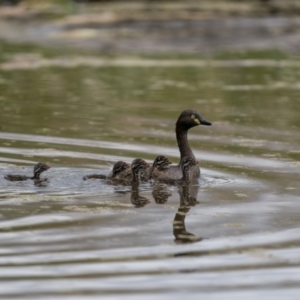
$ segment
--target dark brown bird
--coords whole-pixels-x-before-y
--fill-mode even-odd
[[[149,167],[150,169],[150,165],[142,159],[138,158],[136,160],[135,158],[131,164],[131,169],[130,176],[123,177],[119,178],[110,178],[107,180],[107,184],[108,183],[116,185],[133,185],[138,186],[140,182],[141,176]]]
[[[155,159],[150,170],[149,179],[151,179],[154,172],[154,177],[158,177],[160,172],[164,171],[168,169],[172,163],[166,156],[160,155],[155,158]]]
[[[194,157],[189,157],[187,156],[183,158],[180,163],[180,167],[183,175],[182,174],[182,178],[178,179],[170,179],[172,178],[166,179],[159,179],[158,178],[159,182],[161,182],[174,185],[185,185],[189,184],[192,178],[191,177],[191,171],[193,167],[197,166],[198,162]]]
[[[36,181],[41,181],[40,176],[42,172],[46,171],[51,168],[51,166],[47,164],[43,163],[38,163],[34,166],[33,175],[33,176],[18,175],[8,174],[4,176],[4,178],[10,181],[22,181],[30,179]]]
[[[182,177],[181,163],[183,158],[188,156],[189,157],[195,158],[191,148],[190,147],[188,142],[188,138],[187,134],[189,129],[199,125],[204,125],[208,126],[213,125],[207,121],[195,110],[184,110],[180,115],[176,123],[176,138],[180,153],[180,163],[176,166],[171,166],[164,171],[160,172],[158,176],[155,176],[155,173],[151,176],[155,179],[181,179]],[[198,178],[200,175],[200,170],[199,166],[195,165],[191,167],[190,172],[191,179],[194,178]]]
[[[93,174],[84,176],[83,179],[83,180],[92,179],[107,179],[120,178],[120,175],[122,178],[122,174],[124,174],[128,173],[129,170],[131,175],[131,173],[130,164],[127,163],[123,161],[119,161],[114,164],[112,171],[109,175],[97,174]]]
[[[140,180],[140,176],[141,172],[143,172],[151,166],[148,163],[142,159],[136,158],[138,159],[134,159],[131,165],[132,175],[132,184],[136,184],[138,185]]]

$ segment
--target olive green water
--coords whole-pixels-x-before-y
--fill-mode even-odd
[[[37,49],[2,46],[0,61],[0,209],[0,299],[119,299],[182,299],[199,299],[200,295],[214,299],[295,299],[299,296],[300,276],[300,149],[300,61],[274,53],[236,56],[218,56],[208,61],[201,58],[181,58],[101,57],[94,54],[49,54]],[[189,131],[189,138],[193,151],[200,162],[202,175],[198,186],[192,188],[197,194],[198,203],[184,203],[177,187],[166,187],[156,190],[149,184],[141,184],[139,194],[149,200],[144,207],[134,207],[130,187],[108,185],[98,180],[83,181],[81,176],[91,173],[108,173],[111,167],[109,163],[122,159],[129,161],[139,156],[150,162],[159,154],[164,154],[177,164],[179,156],[174,131],[176,120],[181,111],[192,108],[198,110],[205,118],[213,123],[212,127],[198,126]],[[53,167],[42,175],[50,180],[42,186],[35,186],[31,181],[11,182],[5,180],[3,175],[10,173],[31,174],[33,165],[39,161],[49,162]]]

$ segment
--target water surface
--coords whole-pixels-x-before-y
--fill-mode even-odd
[[[105,299],[158,299],[180,299],[183,295],[188,299],[209,295],[211,299],[251,299],[258,296],[267,299],[295,298],[299,295],[300,205],[299,199],[300,157],[299,117],[300,105],[300,62],[289,58],[267,60],[248,57],[232,60],[228,58],[206,60],[195,58],[174,59],[114,58],[73,55],[48,56],[39,49],[29,51],[13,48],[2,52],[0,68],[0,202],[1,208],[0,293],[1,299],[97,299],[105,294]],[[175,164],[179,159],[174,130],[177,117],[184,109],[196,109],[214,125],[210,127],[198,126],[189,131],[189,140],[195,154],[200,161],[202,175],[198,183],[189,189],[197,196],[197,202],[185,203],[182,196],[185,191],[178,187],[164,186],[155,189],[148,183],[140,185],[139,196],[147,199],[141,208],[134,204],[131,187],[107,185],[99,180],[82,181],[82,176],[91,173],[108,173],[113,162],[121,159],[129,162],[139,156],[150,162],[159,154],[167,155]],[[8,173],[31,174],[33,166],[38,161],[46,161],[53,167],[41,176],[49,178],[47,184],[35,185],[30,181],[10,182],[5,180],[4,175]]]

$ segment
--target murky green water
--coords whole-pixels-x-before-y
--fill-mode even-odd
[[[30,51],[7,46],[2,49],[0,60],[0,202],[1,208],[0,299],[98,299],[105,294],[105,299],[178,299],[184,296],[187,300],[209,295],[211,299],[251,299],[258,297],[268,299],[296,298],[299,294],[300,268],[300,204],[299,200],[300,156],[300,61],[287,58],[272,58],[242,57],[234,60],[224,57],[208,61],[200,59],[119,57],[108,58],[91,55],[46,55],[38,50]],[[190,130],[189,139],[196,156],[201,162],[202,175],[196,188],[198,204],[184,205],[177,187],[164,187],[158,197],[150,184],[141,184],[139,195],[145,197],[151,202],[140,209],[132,204],[130,187],[106,185],[97,180],[83,181],[81,176],[91,173],[108,173],[111,167],[109,163],[122,159],[129,161],[139,156],[151,161],[159,154],[165,154],[176,164],[179,157],[174,131],[176,119],[182,110],[194,108],[214,125],[210,127],[199,126]],[[36,161],[48,161],[53,167],[43,175],[50,179],[44,186],[35,186],[31,181],[11,182],[4,180],[6,173],[30,173]]]

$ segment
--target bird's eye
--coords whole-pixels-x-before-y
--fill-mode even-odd
[[[199,119],[194,115],[191,115],[192,120],[198,125],[200,124],[200,123]]]

